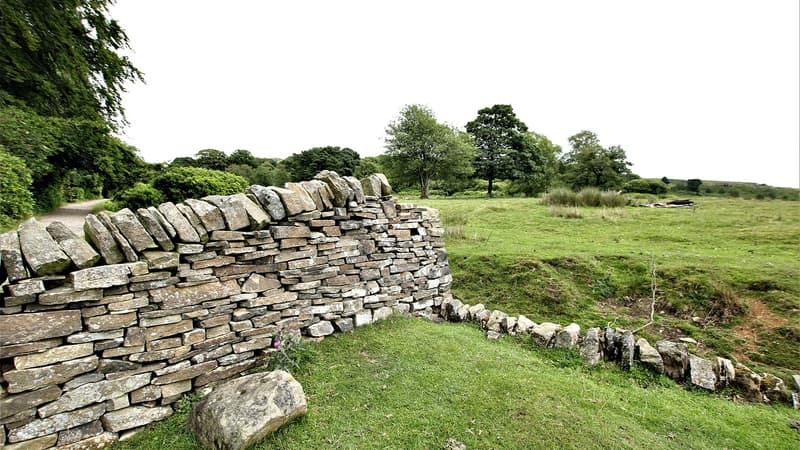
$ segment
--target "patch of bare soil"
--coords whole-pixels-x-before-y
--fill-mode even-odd
[[[758,338],[759,334],[788,325],[789,321],[785,318],[774,313],[767,305],[760,301],[753,299],[750,303],[749,311],[740,324],[733,328],[735,335],[745,342],[732,354],[740,361],[747,359],[746,355],[758,350]]]

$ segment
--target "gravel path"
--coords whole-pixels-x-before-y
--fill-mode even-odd
[[[39,218],[39,221],[45,225],[49,224],[55,221],[60,221],[79,236],[84,236],[83,226],[86,215],[91,213],[93,207],[98,204],[107,201],[107,199],[98,199],[83,202],[67,204],[54,210],[48,214]]]

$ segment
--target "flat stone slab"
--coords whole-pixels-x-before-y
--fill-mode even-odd
[[[100,260],[100,255],[83,239],[79,237],[63,223],[57,221],[49,224],[46,228],[48,232],[58,244],[61,249],[71,260],[74,265],[80,269],[90,267],[96,264]]]
[[[199,234],[179,210],[173,202],[165,202],[158,206],[158,210],[163,216],[165,221],[173,227],[180,241],[190,243],[197,243],[201,242]]]
[[[94,370],[98,364],[98,359],[95,355],[83,358],[69,361],[54,365],[29,369],[7,371],[3,374],[8,384],[8,393],[17,393],[49,386],[66,382],[78,375]]]
[[[273,371],[275,372],[253,374],[229,381],[219,386],[193,407],[188,419],[188,427],[195,435],[200,443],[207,448],[231,450],[242,450],[256,443],[288,422],[305,414],[307,410],[307,402],[301,385],[286,371]]]
[[[163,251],[170,251],[174,249],[174,245],[171,240],[170,237],[158,218],[153,213],[150,209],[139,208],[136,213],[140,221],[147,231]]]
[[[153,239],[134,213],[129,208],[124,208],[110,216],[111,220],[117,227],[133,248],[138,252],[148,249],[155,249],[157,246]]]
[[[44,419],[38,419],[31,422],[18,428],[11,430],[8,435],[8,441],[14,443],[47,435],[95,421],[105,412],[105,405],[101,404],[78,410],[60,414]]]
[[[99,252],[107,264],[116,264],[124,261],[125,257],[122,252],[112,234],[99,219],[97,216],[90,214],[85,217],[84,230],[85,235]]]
[[[54,311],[38,313],[30,313],[11,315],[0,315],[0,346],[30,343],[56,337],[65,336],[82,329],[81,311],[77,310],[68,310],[66,311]]]
[[[246,192],[256,198],[258,202],[274,221],[280,221],[286,217],[286,212],[279,196],[275,191],[263,186],[257,185],[251,185]]]
[[[217,207],[205,201],[194,199],[187,199],[183,202],[188,205],[195,213],[201,221],[204,227],[209,233],[218,230],[224,230],[226,226],[222,213]]]
[[[69,267],[71,263],[70,258],[63,252],[58,244],[47,231],[44,225],[39,222],[36,219],[32,218],[25,221],[19,226],[18,231],[20,247],[23,255],[28,265],[36,274],[41,276],[61,273]]]
[[[101,288],[107,288],[115,286],[120,286],[128,284],[131,271],[129,264],[117,264],[94,267],[71,272],[69,276],[75,290],[83,290]]]
[[[142,406],[134,406],[106,413],[101,420],[105,429],[111,432],[117,432],[139,427],[157,421],[167,418],[173,413],[172,408],[168,406],[162,407],[154,407],[150,408]]]
[[[642,365],[657,373],[664,373],[664,363],[662,357],[654,347],[653,348],[645,338],[639,338],[636,343],[636,348],[639,360]]]
[[[249,228],[251,224],[246,211],[245,206],[240,197],[234,196],[227,196],[213,195],[211,196],[203,197],[203,200],[208,202],[219,208],[225,220],[227,229],[233,231]]]
[[[135,250],[113,221],[111,215],[108,211],[101,211],[97,217],[101,222],[110,232],[114,238],[126,259],[127,261],[132,262],[138,261],[138,256]]]
[[[335,172],[324,170],[317,174],[314,178],[325,182],[328,186],[332,194],[333,200],[334,207],[346,207],[348,202],[353,199],[355,194],[347,182]]]
[[[267,188],[276,194],[280,199],[282,204],[283,204],[286,216],[293,216],[307,211],[308,202],[313,203],[306,193],[307,201],[300,195],[289,189],[271,186]]]

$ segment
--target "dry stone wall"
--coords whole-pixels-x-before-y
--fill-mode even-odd
[[[361,181],[322,171],[314,180],[277,187],[250,186],[247,193],[187,200],[182,203],[87,216],[84,229],[87,241],[57,222],[45,228],[33,218],[0,237],[0,282],[4,282],[0,312],[0,441],[7,448],[100,448],[126,433],[173,414],[172,406],[185,392],[237,375],[257,365],[271,347],[271,337],[281,328],[300,329],[304,335],[318,337],[368,324],[398,312],[427,315],[450,296],[451,278],[437,211],[392,201],[387,179],[378,173]]]

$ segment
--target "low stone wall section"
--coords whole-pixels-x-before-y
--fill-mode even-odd
[[[576,349],[586,365],[593,366],[603,361],[614,361],[624,370],[630,370],[635,363],[647,369],[666,376],[678,382],[709,391],[717,391],[730,387],[735,388],[733,399],[756,403],[782,402],[792,404],[795,409],[800,409],[800,375],[794,375],[790,384],[770,373],[757,373],[742,364],[735,364],[728,359],[720,357],[708,359],[692,354],[689,350],[689,342],[661,340],[652,345],[644,338],[635,338],[633,331],[610,327],[591,327],[582,335],[580,325],[573,323],[567,326],[548,322],[536,323],[523,315],[511,316],[499,310],[487,310],[483,304],[470,305],[448,296],[437,310],[442,319],[453,322],[474,321],[486,330],[488,339],[498,339],[502,334],[519,335],[529,335],[533,345],[549,348]]]
[[[32,219],[0,237],[0,282],[4,282],[0,317],[0,445],[8,449],[100,448],[147,424],[172,415],[172,406],[185,392],[241,374],[257,365],[271,351],[272,337],[279,329],[299,329],[305,336],[318,337],[368,324],[399,312],[427,315],[450,296],[451,278],[437,210],[393,202],[387,178],[379,174],[360,180],[323,171],[314,180],[287,184],[284,188],[251,186],[246,193],[161,204],[155,207],[86,216],[84,241],[58,222],[46,227]]]

